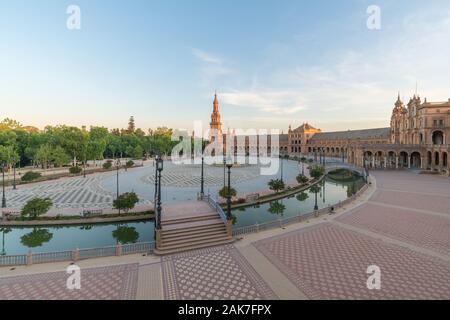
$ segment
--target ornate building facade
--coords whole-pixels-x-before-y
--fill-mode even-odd
[[[414,168],[450,174],[450,165],[448,159],[450,148],[450,99],[445,102],[428,102],[415,95],[405,106],[399,95],[392,111],[390,127],[360,130],[352,130],[336,132],[324,132],[306,123],[295,129],[289,128],[288,133],[279,135],[278,140],[278,152],[282,155],[316,157],[320,154],[330,157],[335,157],[356,165],[382,169]],[[247,153],[259,154],[259,138],[245,137],[245,147],[241,146],[244,150],[238,149],[237,138],[234,134],[230,137],[234,140],[235,153]],[[226,142],[226,135],[222,135],[218,99],[216,95],[214,100],[210,126],[211,131],[220,132],[221,139]],[[271,147],[271,140],[269,136],[266,146]],[[257,141],[255,145],[252,141]]]

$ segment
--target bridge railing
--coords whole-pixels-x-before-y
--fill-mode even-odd
[[[226,214],[223,209],[216,200],[211,197],[211,195],[203,195],[201,199],[209,204],[211,208],[217,212],[221,218],[225,223],[227,222],[227,218]]]

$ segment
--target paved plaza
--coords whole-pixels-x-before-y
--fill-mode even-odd
[[[49,214],[77,214],[83,211],[82,209],[111,209],[113,200],[116,196],[117,180],[116,172],[94,173],[85,177],[72,177],[62,178],[57,180],[18,186],[17,191],[9,187],[6,192],[7,208],[19,211],[27,201],[36,197],[44,198],[48,197],[53,200],[54,205]],[[162,174],[162,185],[164,189],[161,200],[165,203],[172,203],[195,200],[200,187],[201,165],[177,165],[166,160]],[[146,161],[144,166],[120,171],[119,178],[119,193],[135,191],[140,199],[139,206],[146,206],[151,205],[154,197],[155,169],[152,161]],[[234,188],[241,194],[249,193],[266,189],[268,181],[280,175],[260,175],[260,165],[243,165],[232,168],[231,179]],[[205,192],[215,196],[224,184],[224,171],[222,166],[205,166]],[[299,164],[294,161],[285,161],[283,176],[288,181],[294,181],[299,171]]]
[[[82,272],[82,291],[68,292],[63,281],[68,276],[63,272],[69,263],[60,263],[0,269],[0,299],[185,299],[450,299],[450,215],[448,211],[450,179],[433,175],[420,175],[406,171],[396,172],[372,171],[375,181],[362,197],[335,214],[317,218],[282,229],[276,229],[244,236],[232,245],[223,246],[161,257],[136,255],[79,261]],[[371,290],[367,289],[367,267],[377,265],[381,272],[381,290]]]

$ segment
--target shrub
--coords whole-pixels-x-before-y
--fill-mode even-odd
[[[29,200],[22,209],[21,214],[24,217],[30,217],[31,219],[35,219],[39,216],[44,214],[48,212],[48,210],[52,207],[53,203],[51,199],[49,198],[36,198]]]
[[[309,179],[305,176],[301,174],[299,174],[296,178],[296,179],[299,184],[303,184],[307,183]]]
[[[134,208],[135,206],[139,201],[139,199],[136,193],[132,192],[128,192],[126,193],[120,194],[118,198],[113,201],[113,207],[116,209],[124,210],[126,214],[130,210]]]
[[[107,161],[104,163],[103,163],[102,167],[106,170],[108,170],[112,168],[112,162],[113,161],[109,160]]]
[[[325,168],[324,167],[319,165],[315,165],[315,166],[310,167],[310,176],[316,179],[320,178],[325,172]]]
[[[234,188],[230,188],[230,191],[228,195],[228,187],[224,187],[219,191],[219,195],[223,198],[227,198],[229,194],[232,197],[236,196],[237,193],[235,189]]]
[[[284,182],[279,179],[272,179],[268,184],[269,188],[274,191],[277,192],[281,190],[285,189],[285,185]]]
[[[27,171],[21,178],[21,181],[28,182],[35,180],[41,177],[42,176],[41,173],[31,171]]]
[[[134,162],[131,160],[130,160],[126,162],[126,167],[130,168],[134,166]]]
[[[73,166],[75,167],[70,167],[69,169],[69,173],[72,174],[78,174],[82,172],[82,168],[78,166]]]

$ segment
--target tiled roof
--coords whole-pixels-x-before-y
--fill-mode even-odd
[[[333,140],[339,140],[370,139],[378,138],[383,139],[388,139],[390,136],[390,128],[380,128],[376,129],[354,130],[343,131],[337,132],[328,132],[318,133],[313,136],[309,141]]]

